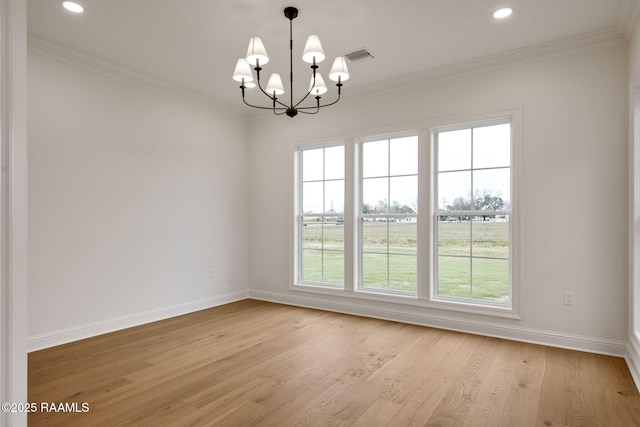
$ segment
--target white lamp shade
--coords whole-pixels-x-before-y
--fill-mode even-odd
[[[339,56],[341,57],[336,57],[330,72],[329,77],[332,81],[345,81],[349,79],[349,74],[347,65],[345,57]]]
[[[284,90],[281,78],[279,74],[273,73],[269,78],[267,86],[265,90],[267,93],[271,95],[275,93],[275,95],[280,95],[284,94]]]
[[[304,62],[309,63],[313,63],[315,58],[315,63],[320,63],[325,59],[325,55],[321,44],[318,35],[310,35],[307,40],[304,50],[302,58]]]
[[[247,51],[246,60],[249,64],[253,66],[257,66],[259,60],[259,65],[263,65],[268,63],[269,59],[264,45],[259,37],[251,37]]]
[[[327,92],[327,88],[325,83],[324,80],[320,74],[321,73],[316,73],[315,83],[315,87],[314,84],[314,80],[312,75],[309,88],[311,94],[314,95],[321,95]]]
[[[234,72],[233,76],[233,80],[240,82],[244,81],[245,83],[253,81],[253,77],[249,63],[244,58],[240,58],[237,62]]]

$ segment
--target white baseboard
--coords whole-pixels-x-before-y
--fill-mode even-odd
[[[636,384],[640,384],[640,341],[636,338],[627,342],[603,339],[520,327],[433,313],[417,313],[380,305],[374,306],[366,302],[358,301],[331,301],[299,295],[250,290],[237,292],[197,301],[134,314],[29,337],[27,344],[29,352],[35,351],[95,336],[189,313],[249,298],[311,308],[432,327],[537,344],[621,357],[625,357],[630,370]]]
[[[637,388],[640,390],[640,341],[636,335],[632,333],[629,338],[627,353],[625,357],[627,364]]]
[[[248,298],[248,291],[241,291],[205,299],[158,309],[110,319],[94,323],[88,324],[29,337],[27,341],[28,352],[35,351],[95,336],[165,319],[225,304]]]
[[[547,331],[476,320],[449,315],[409,312],[394,308],[388,305],[374,305],[357,301],[340,301],[306,297],[302,295],[278,293],[250,290],[249,294],[251,298],[280,303],[337,312],[419,325],[480,335],[569,349],[622,357],[627,356],[627,342],[560,333],[553,331]]]

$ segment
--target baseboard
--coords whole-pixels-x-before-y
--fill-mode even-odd
[[[232,293],[187,303],[110,319],[103,321],[29,337],[27,341],[28,352],[35,351],[103,334],[165,319],[249,298],[311,308],[432,327],[537,344],[602,354],[624,357],[636,384],[640,384],[640,341],[635,337],[626,342],[533,329],[475,320],[440,314],[408,312],[386,306],[376,306],[360,301],[331,301],[292,294],[285,294],[252,290]]]
[[[629,338],[627,353],[625,357],[626,362],[637,388],[640,390],[640,341],[638,338],[638,336],[632,333]]]
[[[470,319],[448,315],[404,311],[399,308],[394,308],[390,305],[375,305],[357,300],[353,301],[339,301],[308,297],[304,295],[278,293],[250,290],[249,294],[251,298],[267,301],[324,310],[432,327],[518,341],[601,354],[623,357],[627,356],[627,342],[560,333],[553,331],[539,330]]]
[[[173,317],[233,302],[248,298],[248,291],[240,291],[205,299],[158,309],[110,319],[103,321],[50,332],[27,338],[27,351],[31,352],[103,334]]]

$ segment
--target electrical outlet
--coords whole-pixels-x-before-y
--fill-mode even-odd
[[[571,306],[575,305],[575,292],[567,291],[566,291],[564,293],[564,305],[571,305]]]
[[[214,268],[210,268],[209,271],[209,278],[211,279],[215,278],[215,272]]]

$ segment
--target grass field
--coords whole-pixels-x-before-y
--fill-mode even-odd
[[[439,295],[499,301],[507,301],[509,297],[509,226],[507,222],[438,222],[438,233],[439,238],[437,268]],[[404,222],[376,223],[363,223],[362,236],[362,261],[363,287],[368,288],[415,292],[417,288],[417,224]],[[333,222],[322,224],[310,220],[302,231],[303,265],[303,280],[343,285],[344,275],[344,227]]]

